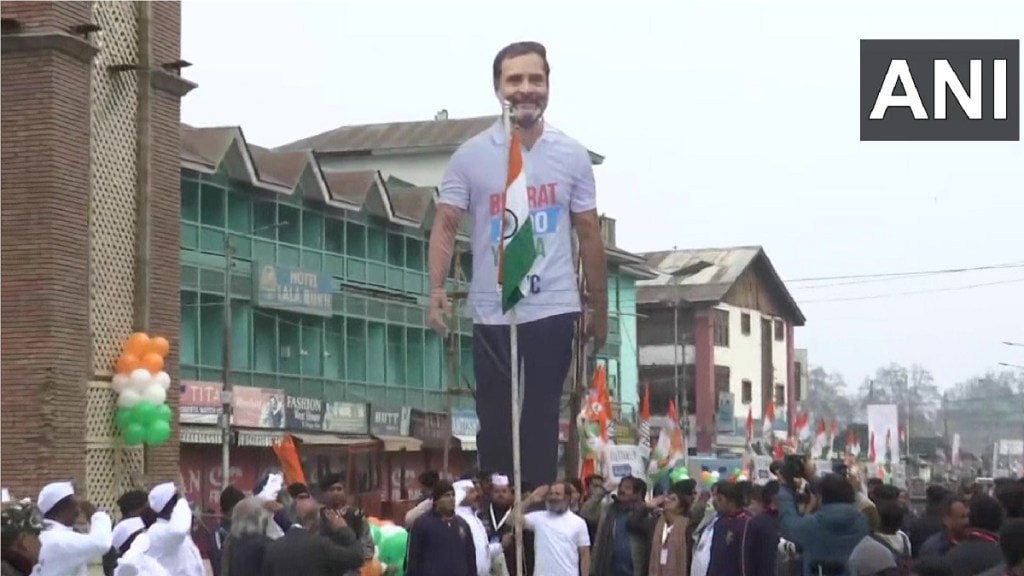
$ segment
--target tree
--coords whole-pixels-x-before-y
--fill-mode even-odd
[[[909,368],[891,362],[890,366],[877,368],[874,378],[868,378],[860,385],[858,405],[864,410],[868,404],[896,404],[898,408],[899,420],[902,427],[910,420],[909,433],[915,436],[933,436],[942,434],[939,415],[942,404],[942,396],[930,372],[922,366],[913,365]]]
[[[1006,371],[998,373],[989,372],[982,376],[969,379],[953,386],[946,397],[942,420],[944,429],[948,429],[949,434],[960,434],[962,448],[978,455],[989,455],[994,442],[1001,439],[1020,439],[1024,429],[1024,420],[1020,416],[1024,411],[1024,373]]]
[[[839,372],[827,372],[823,367],[815,367],[808,372],[808,394],[803,404],[803,409],[809,411],[816,420],[820,416],[830,423],[834,418],[841,430],[854,421],[856,416],[856,407],[848,392],[844,377]]]

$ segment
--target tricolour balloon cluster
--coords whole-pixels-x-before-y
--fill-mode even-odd
[[[169,342],[163,337],[150,338],[147,334],[139,332],[131,335],[125,342],[121,356],[117,359],[116,372],[111,383],[119,395],[115,422],[122,434],[124,443],[131,446],[144,444],[156,446],[165,443],[171,436],[170,420],[173,414],[166,403],[167,391],[170,385],[170,377],[164,370],[164,362],[169,350]]]
[[[408,542],[408,533],[406,529],[389,521],[383,521],[371,516],[368,520],[370,524],[370,528],[376,547],[376,558],[385,568],[394,568],[396,576],[403,576],[405,572],[406,549]]]

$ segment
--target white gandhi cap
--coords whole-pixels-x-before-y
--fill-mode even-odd
[[[112,535],[112,544],[115,549],[120,549],[132,536],[146,528],[143,520],[138,517],[124,519],[114,527]]]
[[[173,482],[168,482],[156,486],[148,493],[148,503],[150,508],[157,513],[161,512],[174,497],[178,492]]]
[[[43,515],[48,514],[61,500],[74,495],[74,488],[71,482],[57,482],[48,484],[40,491],[37,503],[38,508]]]

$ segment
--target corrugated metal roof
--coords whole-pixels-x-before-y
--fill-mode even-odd
[[[497,115],[456,119],[387,123],[344,126],[313,136],[280,146],[276,150],[314,149],[319,152],[343,152],[427,148],[449,148],[454,149],[473,136],[489,128],[498,119]]]
[[[343,153],[410,150],[442,150],[453,151],[470,138],[489,128],[500,118],[496,115],[478,117],[344,126],[277,147],[278,151],[311,149],[319,153]],[[603,164],[604,157],[590,150],[592,164]]]
[[[712,304],[722,301],[741,275],[753,264],[759,263],[772,284],[772,288],[782,296],[783,304],[788,308],[796,325],[803,325],[805,317],[760,245],[720,248],[690,249],[653,252],[643,254],[648,264],[657,273],[654,279],[637,281],[637,303],[646,304],[679,300],[695,304]]]

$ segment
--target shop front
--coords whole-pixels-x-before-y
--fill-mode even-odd
[[[459,441],[450,434],[449,416],[443,413],[422,411],[413,409],[410,416],[410,432],[412,436],[422,442],[420,461],[424,470],[432,469],[438,471],[442,477],[457,478],[466,470],[465,460],[461,451]],[[445,471],[444,462],[446,449],[448,453],[448,467]]]
[[[410,436],[411,412],[410,408],[390,408],[374,406],[371,411],[371,434],[380,442],[382,463],[381,467],[383,496],[382,511],[383,517],[401,521],[408,509],[415,503],[419,490],[416,478],[424,469],[423,458],[421,453],[422,441]]]
[[[367,514],[379,514],[381,498],[380,446],[377,440],[370,436],[369,417],[369,406],[364,403],[336,402],[324,402],[320,434],[302,433],[293,434],[299,445],[298,450],[308,481],[313,485],[315,490],[319,490],[319,480],[328,474],[334,473],[339,474],[345,479],[348,492]]]

